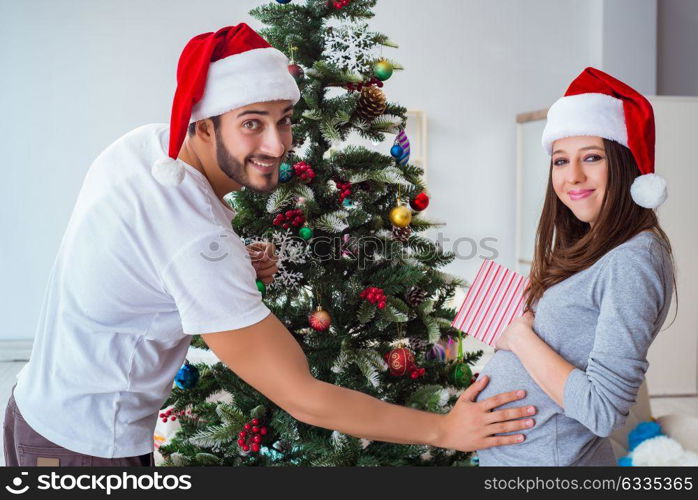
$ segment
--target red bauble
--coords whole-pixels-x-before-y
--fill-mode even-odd
[[[391,376],[402,376],[411,371],[412,371],[415,366],[414,354],[407,348],[402,347],[391,350],[387,355],[386,361],[388,364]]]
[[[410,201],[410,205],[414,211],[421,211],[427,208],[429,202],[429,198],[426,194],[422,192],[417,195],[414,199]]]
[[[312,328],[317,331],[326,331],[330,326],[332,321],[330,314],[319,306],[316,311],[310,314],[308,318],[309,323]]]
[[[298,65],[294,63],[295,64],[292,64],[288,65],[288,70],[295,80],[297,84],[298,83],[302,80],[304,76],[304,72],[302,68]]]

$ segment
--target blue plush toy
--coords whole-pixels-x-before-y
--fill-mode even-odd
[[[698,454],[683,448],[680,443],[664,434],[660,424],[654,421],[649,421],[638,424],[628,437],[629,454],[617,460],[618,466],[665,466],[688,465],[698,465]]]

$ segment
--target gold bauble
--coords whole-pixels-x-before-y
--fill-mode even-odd
[[[412,216],[410,209],[405,206],[397,206],[390,210],[389,218],[393,225],[403,228],[408,226],[411,222]]]

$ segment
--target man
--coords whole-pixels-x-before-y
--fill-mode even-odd
[[[89,169],[51,272],[30,361],[19,374],[5,417],[5,456],[8,465],[153,465],[152,437],[159,409],[171,390],[173,377],[183,362],[193,334],[201,334],[208,346],[230,369],[300,421],[368,439],[423,444],[465,450],[518,442],[522,435],[491,436],[532,426],[532,407],[490,411],[522,397],[523,393],[502,394],[475,404],[474,399],[487,383],[480,380],[464,393],[449,415],[438,415],[386,403],[363,394],[317,380],[310,373],[303,352],[290,333],[263,303],[254,279],[271,280],[276,267],[272,248],[252,265],[248,250],[229,226],[233,213],[221,199],[226,193],[243,188],[270,193],[277,185],[279,167],[292,142],[290,114],[301,94],[287,69],[288,59],[245,24],[197,36],[188,43],[180,58],[170,126],[155,124],[133,130],[104,150]]]

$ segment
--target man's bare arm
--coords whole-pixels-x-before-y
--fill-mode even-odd
[[[493,436],[495,434],[516,431],[530,427],[531,419],[514,420],[532,416],[531,407],[492,411],[496,407],[524,397],[521,391],[501,394],[480,402],[474,402],[477,395],[486,385],[487,380],[480,380],[465,391],[449,414],[443,415],[412,409],[384,402],[362,393],[317,380],[310,373],[306,357],[297,342],[275,315],[271,314],[257,324],[237,330],[205,334],[201,336],[217,357],[241,378],[298,420],[313,425],[368,439],[407,444],[424,444],[467,451],[523,441],[523,435]]]

